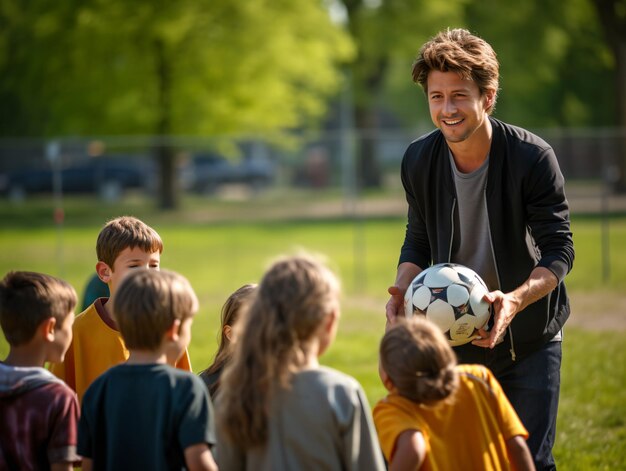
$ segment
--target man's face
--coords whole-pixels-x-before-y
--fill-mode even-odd
[[[488,116],[487,111],[495,95],[495,91],[489,91],[481,96],[479,89],[474,81],[462,79],[456,72],[449,72],[431,71],[428,76],[427,83],[427,96],[431,118],[436,127],[441,130],[446,140],[450,143],[456,143],[466,141],[480,128],[485,125]]]
[[[117,257],[113,265],[110,269],[102,268],[107,274],[102,280],[108,283],[111,295],[115,293],[122,279],[131,271],[137,269],[154,269],[158,270],[160,266],[160,252],[147,253],[142,248],[138,247],[131,248],[127,246]]]

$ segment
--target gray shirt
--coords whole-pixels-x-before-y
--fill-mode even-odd
[[[218,429],[217,462],[220,470],[280,471],[285,470],[311,471],[370,470],[383,471],[385,467],[367,399],[360,385],[354,378],[326,367],[300,371],[293,376],[291,389],[279,391],[272,400],[268,429],[268,443],[262,447],[245,450],[227,440]]]
[[[489,158],[477,169],[470,173],[463,173],[458,170],[451,153],[449,153],[457,195],[458,218],[455,222],[451,258],[451,262],[464,265],[476,271],[486,284],[490,291],[499,289],[499,285],[492,248],[485,194],[488,170]]]

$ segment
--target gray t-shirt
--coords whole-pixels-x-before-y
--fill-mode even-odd
[[[451,262],[464,265],[472,269],[479,274],[491,292],[500,288],[497,275],[492,247],[485,193],[488,172],[489,156],[479,168],[470,173],[462,173],[457,169],[451,151],[449,155],[453,172],[457,195],[458,218],[455,222],[451,258]]]
[[[313,471],[367,470],[383,471],[385,467],[367,399],[359,383],[354,378],[324,366],[314,369],[301,371],[293,375],[291,389],[280,391],[272,400],[268,429],[268,443],[262,447],[245,450],[227,440],[219,429],[217,435],[217,462],[220,469],[231,470],[278,471],[284,470]],[[215,408],[219,408],[219,397]]]

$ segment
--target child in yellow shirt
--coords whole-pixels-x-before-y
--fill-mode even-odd
[[[140,268],[158,270],[160,266],[160,256],[163,250],[163,243],[158,233],[139,219],[127,216],[122,216],[109,221],[100,232],[96,245],[97,259],[96,272],[100,279],[109,286],[110,298],[98,298],[84,311],[76,317],[73,327],[73,340],[63,362],[51,364],[51,371],[75,390],[80,402],[89,385],[109,368],[127,360],[130,355],[117,326],[112,306],[119,283],[128,272]],[[186,349],[174,365],[184,370],[192,371],[188,353]]]
[[[470,469],[491,470],[534,470],[534,464],[525,440],[528,434],[492,373],[483,365],[457,365],[456,356],[439,329],[431,322],[420,316],[415,316],[407,321],[400,321],[386,332],[380,346],[380,376],[389,394],[375,405],[373,413],[380,443],[391,471],[403,469],[422,470],[466,470]]]

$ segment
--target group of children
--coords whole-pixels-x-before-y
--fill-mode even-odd
[[[135,217],[119,217],[105,224],[97,239],[97,274],[109,287],[110,297],[98,299],[73,320],[77,294],[67,282],[51,276],[32,272],[10,272],[0,283],[0,324],[11,350],[0,366],[0,469],[69,469],[78,464],[84,469],[332,470],[471,469],[534,469],[525,441],[527,433],[490,371],[478,365],[457,365],[453,351],[437,328],[419,317],[397,324],[385,333],[380,346],[380,378],[390,394],[377,403],[372,413],[362,388],[353,377],[320,365],[318,359],[334,341],[340,316],[339,280],[325,264],[305,254],[275,260],[258,284],[245,285],[232,294],[222,308],[221,341],[213,364],[197,376],[192,373],[187,349],[199,301],[187,279],[175,272],[159,269],[163,244],[157,232]]]

